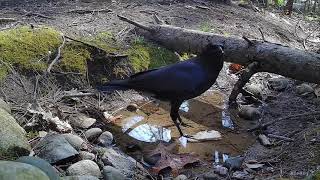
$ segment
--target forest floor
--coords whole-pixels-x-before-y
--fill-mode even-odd
[[[261,95],[262,103],[255,105],[242,98],[238,101],[256,107],[262,112],[260,120],[249,121],[239,117],[237,111],[229,110],[226,104],[227,98],[237,78],[234,74],[230,73],[226,64],[213,88],[199,98],[189,102],[189,110],[182,113],[187,122],[193,125],[193,128],[182,128],[188,133],[194,133],[200,130],[211,129],[217,130],[223,134],[223,139],[218,142],[206,142],[190,145],[185,149],[179,146],[177,152],[182,153],[189,153],[194,152],[210,166],[201,166],[183,169],[182,172],[191,178],[199,177],[204,174],[213,172],[214,151],[231,156],[241,155],[245,157],[245,162],[254,161],[254,165],[261,164],[265,166],[252,170],[248,170],[249,174],[261,179],[292,178],[304,178],[320,168],[320,113],[314,113],[320,110],[320,86],[313,84],[309,84],[267,73],[258,73],[250,80],[249,85],[254,86]],[[0,24],[0,28],[7,29],[22,25],[44,25],[53,27],[71,37],[89,37],[107,31],[116,34],[118,39],[122,40],[135,37],[132,26],[117,19],[117,13],[142,23],[154,23],[153,13],[167,23],[175,26],[215,33],[227,36],[246,37],[250,39],[262,39],[259,27],[267,41],[315,52],[319,51],[320,43],[320,37],[319,22],[305,20],[302,16],[294,13],[292,17],[284,16],[279,9],[270,11],[260,9],[256,11],[236,5],[227,5],[199,0],[189,1],[160,0],[112,1],[93,0],[71,1],[54,1],[44,2],[29,1],[25,3],[11,1],[0,4],[1,16],[18,19],[13,23]],[[154,103],[143,105],[150,100],[143,95],[130,91],[126,91],[106,96],[104,102],[105,109],[128,118],[139,114],[133,114],[124,110],[116,111],[130,104],[135,103],[141,106],[143,116],[148,116],[151,124],[158,125],[166,124],[172,132],[172,138],[176,139],[178,135],[170,120],[167,105]],[[139,146],[150,146],[123,136],[112,127],[102,127],[114,133],[116,144],[125,151],[128,144],[139,144]],[[7,81],[2,87],[4,91],[2,96],[8,101],[19,102],[17,98],[23,96],[23,91],[12,93],[8,92],[12,87],[14,83]],[[258,139],[259,133],[277,135],[291,138],[292,140],[269,138],[271,146],[263,146]],[[276,119],[282,119],[261,130],[250,132],[245,131],[258,124],[272,121]],[[221,121],[224,117],[228,114],[234,123],[235,129],[229,129],[222,126]],[[89,98],[81,103],[95,104],[100,101]],[[139,160],[139,153],[126,152],[135,158]],[[281,83],[272,87],[271,83],[276,81]],[[83,14],[80,9],[89,10]],[[218,176],[222,179],[231,177]]]

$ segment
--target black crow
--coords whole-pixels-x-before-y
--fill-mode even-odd
[[[177,119],[179,120],[181,125],[183,122],[178,112],[181,104],[186,100],[199,96],[211,87],[215,82],[223,66],[223,46],[219,45],[208,44],[202,52],[196,57],[181,62],[156,69],[153,69],[138,73],[133,75],[128,78],[121,80],[115,80],[98,87],[98,90],[103,91],[108,91],[118,89],[133,89],[150,93],[155,95],[155,98],[166,101],[169,101],[171,105],[170,115],[181,136],[184,136],[178,124]]]

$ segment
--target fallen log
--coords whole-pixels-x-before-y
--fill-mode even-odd
[[[227,37],[220,35],[177,27],[163,24],[149,24],[147,25],[136,22],[122,16],[117,16],[122,20],[132,24],[136,26],[136,32],[146,38],[154,41],[173,51],[184,52],[198,53],[209,43],[220,44],[224,46],[225,56],[225,61],[240,64],[246,66],[255,62],[259,64],[252,73],[247,73],[246,75],[251,74],[250,77],[242,78],[248,81],[253,74],[257,72],[267,72],[282,75],[289,78],[314,83],[320,83],[320,54],[312,53],[278,44],[263,41],[253,40],[246,38],[241,39],[236,37]],[[246,82],[240,83],[240,87],[235,88],[233,94],[238,95],[240,91],[239,91]],[[233,95],[230,101],[235,101],[234,95]]]

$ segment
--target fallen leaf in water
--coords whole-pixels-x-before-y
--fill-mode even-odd
[[[187,153],[181,154],[175,154],[171,152],[174,147],[176,147],[176,144],[172,144],[168,146],[166,146],[162,143],[160,143],[157,148],[150,153],[150,156],[157,155],[161,155],[159,160],[158,161],[152,169],[152,172],[157,174],[162,170],[166,168],[170,167],[172,171],[172,174],[175,176],[179,175],[179,171],[184,168],[184,166],[189,164],[198,163],[200,162],[200,159],[195,156],[195,155]]]
[[[243,68],[243,66],[239,64],[235,64],[233,63],[229,65],[229,69],[232,74],[233,72],[233,74],[238,72],[242,70]]]

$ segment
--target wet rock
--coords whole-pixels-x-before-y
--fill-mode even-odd
[[[89,141],[93,141],[94,140],[101,134],[102,134],[102,130],[99,128],[92,128],[86,131],[85,132],[85,136]]]
[[[136,168],[142,168],[142,165],[135,160],[131,157],[124,154],[118,150],[116,150],[113,148],[103,148],[104,153],[101,159],[105,165],[111,165],[117,169],[121,171],[121,173],[122,173],[127,176],[129,175],[133,175]]]
[[[255,97],[259,99],[262,99],[262,89],[261,85],[255,84],[251,84],[247,86],[246,87],[245,89],[249,92]]]
[[[48,133],[45,131],[39,131],[38,133],[40,138],[41,138],[45,137]]]
[[[186,175],[182,174],[180,174],[180,175],[174,178],[173,180],[187,180],[188,179]]]
[[[4,100],[0,98],[0,108],[4,109],[6,111],[9,113],[11,113],[11,108]]]
[[[277,91],[283,91],[287,88],[289,84],[289,80],[285,78],[273,78],[268,80],[268,85],[270,89]]]
[[[268,137],[266,135],[262,134],[261,133],[258,137],[258,138],[262,145],[266,146],[268,146],[266,147],[271,146],[271,142],[270,142]]]
[[[101,175],[101,173],[99,167],[94,161],[88,160],[82,160],[74,164],[67,168],[67,175],[89,175],[97,177],[100,177]]]
[[[244,157],[238,156],[236,157],[231,157],[225,160],[224,165],[223,163],[224,167],[226,167],[231,170],[235,170],[240,169],[244,160]]]
[[[314,89],[309,85],[305,83],[302,84],[296,87],[296,92],[300,95],[302,95],[312,93],[314,92]]]
[[[26,132],[7,111],[1,108],[0,109],[0,157],[12,157],[28,155],[31,148],[25,136]]]
[[[94,160],[95,158],[95,154],[85,151],[81,151],[80,150],[79,155],[82,160]]]
[[[61,180],[98,180],[100,179],[94,176],[86,175],[83,176],[67,176],[61,177]]]
[[[261,116],[261,115],[260,111],[256,108],[249,106],[242,106],[239,111],[239,117],[249,120],[256,120],[260,118]]]
[[[93,125],[96,121],[96,119],[92,118],[90,118],[82,114],[79,115],[79,116],[72,118],[70,118],[70,123],[74,126],[80,128],[88,128]]]
[[[219,165],[214,167],[214,172],[222,176],[226,176],[228,173],[228,169],[225,167]]]
[[[84,140],[80,137],[76,135],[68,133],[69,134],[63,134],[63,137],[68,141],[71,146],[72,146],[77,150],[86,149],[88,148]]]
[[[204,173],[203,178],[205,180],[218,180],[219,178],[219,176],[213,172],[209,172],[205,174]]]
[[[0,179],[7,180],[50,180],[50,179],[45,173],[38,168],[29,164],[17,162],[9,161],[0,161]]]
[[[157,154],[152,156],[145,154],[143,154],[143,160],[150,165],[155,165],[158,161],[159,159],[160,161],[161,155],[162,154]]]
[[[107,147],[111,145],[112,145],[113,141],[113,137],[112,133],[108,132],[110,131],[106,131],[104,132],[99,136],[98,140],[97,140],[99,144],[105,147]]]
[[[138,107],[138,105],[136,104],[131,104],[127,106],[127,110],[131,112],[133,112],[137,111]]]
[[[253,176],[246,172],[241,171],[237,171],[232,174],[232,178],[240,180],[248,180],[253,179]]]
[[[119,170],[111,166],[107,166],[103,167],[103,174],[104,180],[125,180],[126,178]]]
[[[35,157],[31,156],[23,156],[16,160],[18,162],[29,164],[38,168],[44,172],[50,179],[51,180],[59,180],[60,178],[58,173],[57,170],[46,161],[40,158]]]
[[[52,164],[54,163],[58,163],[62,162],[67,161],[74,158],[78,153],[76,149],[74,149],[62,135],[50,133],[46,136],[35,146],[34,151],[37,156],[47,161]]]

